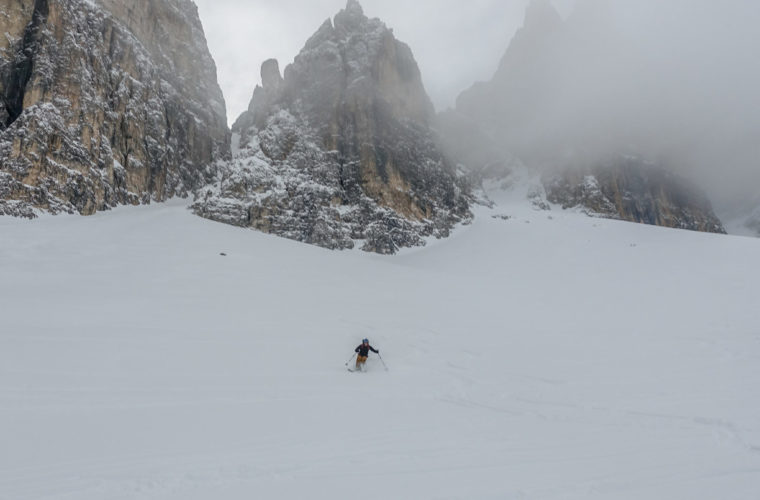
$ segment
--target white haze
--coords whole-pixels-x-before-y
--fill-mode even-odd
[[[756,2],[701,0],[588,0],[580,2],[585,9],[596,11],[581,31],[586,45],[562,63],[575,72],[562,85],[545,118],[552,121],[553,134],[591,138],[597,148],[622,144],[667,162],[698,181],[724,209],[737,200],[745,203],[755,198],[760,182],[760,72],[758,63],[760,8]],[[510,41],[522,23],[528,0],[502,1],[476,0],[466,3],[453,0],[423,0],[411,3],[401,0],[363,0],[366,15],[383,19],[399,39],[410,45],[421,68],[426,88],[439,111],[453,105],[457,95],[475,82],[491,79]],[[196,0],[229,108],[228,116],[231,123],[248,106],[254,86],[260,81],[259,71],[262,61],[275,56],[283,69],[318,26],[345,6],[345,0],[264,0],[253,2],[238,0]],[[572,17],[573,0],[553,1],[564,18]]]
[[[536,150],[569,144],[587,152],[629,151],[645,155],[687,175],[702,184],[722,211],[737,202],[746,202],[755,197],[760,186],[760,66],[758,62],[760,7],[754,2],[691,0],[672,0],[665,2],[650,0],[588,0],[580,2],[565,24],[568,32],[553,53],[556,82],[537,82],[535,94],[528,90],[519,98],[537,101],[536,115],[531,118],[541,126],[515,132],[532,136]]]

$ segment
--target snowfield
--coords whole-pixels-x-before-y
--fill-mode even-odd
[[[457,229],[452,237],[393,257],[326,250],[193,217],[183,202],[119,209],[89,217],[44,217],[32,222],[0,217],[0,500],[255,499],[285,498],[438,499],[758,500],[760,490],[760,240],[672,230],[587,217],[562,211],[540,212],[506,197],[494,209],[478,208],[474,224]],[[389,371],[371,353],[368,373],[349,373],[344,365],[364,336],[380,351]]]

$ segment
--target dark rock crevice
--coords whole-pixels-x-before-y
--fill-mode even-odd
[[[23,111],[23,106],[27,85],[32,75],[34,67],[34,58],[40,29],[46,23],[49,12],[48,0],[35,0],[34,8],[31,21],[24,31],[24,35],[16,52],[17,57],[10,70],[5,76],[3,101],[7,115],[2,128],[6,128],[16,121]]]

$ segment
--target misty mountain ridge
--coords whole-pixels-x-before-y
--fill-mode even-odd
[[[456,112],[478,121],[496,141],[503,142],[525,162],[535,166],[556,165],[559,161],[595,159],[605,156],[637,152],[650,159],[661,155],[643,139],[652,123],[640,123],[641,115],[636,112],[645,96],[637,97],[642,76],[634,69],[639,62],[627,43],[614,29],[614,18],[605,10],[596,8],[600,2],[582,2],[565,21],[548,0],[533,0],[526,9],[524,25],[515,34],[490,81],[477,83],[459,95],[456,101]]]
[[[542,173],[549,200],[568,208],[577,206],[592,215],[700,231],[725,232],[707,197],[695,184],[667,167],[684,162],[664,148],[669,139],[652,132],[653,125],[638,108],[651,99],[636,89],[642,79],[633,68],[638,56],[615,29],[615,18],[605,4],[597,2],[580,2],[574,12],[564,21],[548,0],[536,0],[528,6],[523,27],[517,31],[491,81],[476,84],[458,97],[456,109],[440,114],[439,123],[450,153],[480,176],[505,176],[516,165],[525,165]]]

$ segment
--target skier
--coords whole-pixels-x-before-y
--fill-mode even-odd
[[[378,354],[380,352],[374,348],[369,344],[369,340],[365,338],[362,342],[355,350],[357,354],[356,363],[356,371],[362,370],[364,365],[368,359],[368,355],[370,350]]]

